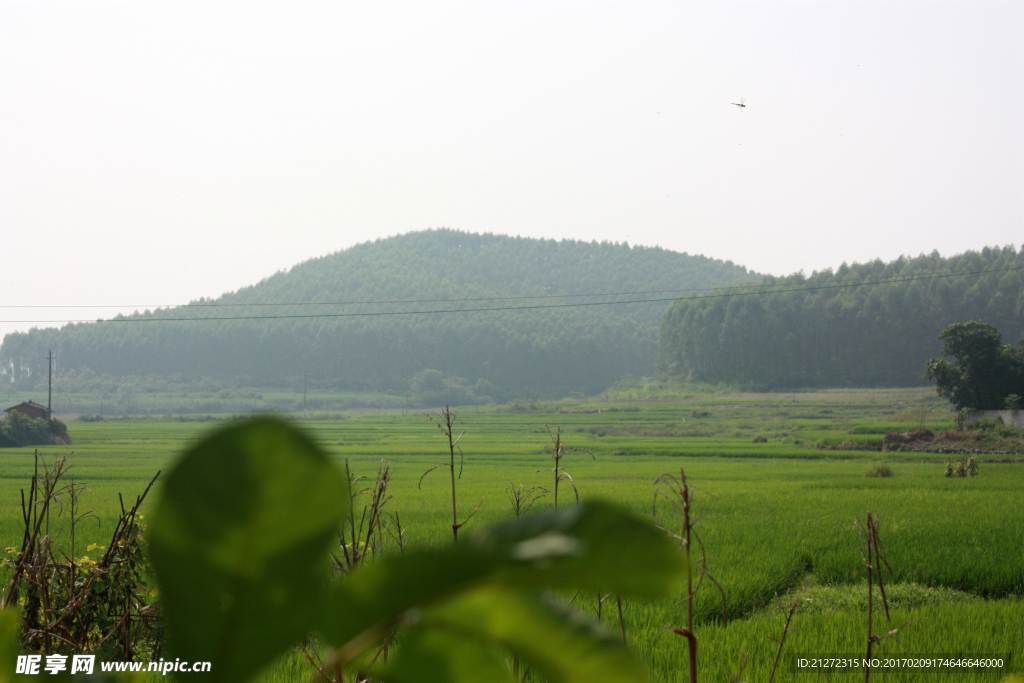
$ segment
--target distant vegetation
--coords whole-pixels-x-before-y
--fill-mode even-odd
[[[662,326],[659,364],[663,372],[705,382],[731,382],[758,390],[809,387],[911,386],[923,383],[924,362],[940,352],[938,334],[955,322],[974,320],[997,326],[1008,339],[1018,339],[1024,330],[1024,253],[1011,246],[944,258],[936,253],[884,263],[880,260],[804,275],[764,278],[756,295],[733,295],[723,290],[703,297],[676,302],[667,313]]]
[[[397,409],[535,401],[609,391],[624,398],[637,394],[683,395],[698,387],[713,395],[728,386],[756,391],[830,387],[906,387],[923,385],[925,361],[940,354],[939,332],[955,322],[976,321],[998,328],[1009,342],[1024,334],[1024,253],[1009,245],[945,258],[937,254],[843,266],[808,276],[763,277],[734,264],[660,249],[607,243],[541,240],[431,229],[365,244],[302,263],[252,286],[186,306],[139,313],[117,321],[70,325],[7,335],[0,346],[0,396],[16,402],[23,392],[45,388],[47,349],[55,350],[56,409],[65,413],[176,415],[199,412],[322,412],[356,408]],[[1019,403],[1022,390],[1004,396]],[[418,311],[463,311],[420,315]],[[591,305],[638,300],[644,303]]]
[[[365,244],[302,263],[250,287],[184,307],[138,313],[128,319],[151,321],[76,324],[7,335],[0,347],[0,374],[9,387],[27,390],[45,382],[47,349],[55,352],[57,381],[101,400],[129,376],[135,385],[202,383],[231,390],[241,387],[285,387],[302,392],[304,372],[316,392],[387,392],[403,400],[410,391],[410,405],[469,404],[602,391],[625,374],[650,375],[655,369],[659,324],[673,292],[642,297],[623,295],[581,298],[577,295],[730,286],[759,277],[734,264],[660,249],[607,243],[542,240],[431,229]],[[653,303],[420,315],[367,315],[425,310],[454,310],[646,299],[663,299]],[[262,319],[158,322],[162,319],[255,316]],[[287,318],[314,314],[360,314],[353,317]],[[379,302],[384,300],[408,303],[331,305],[337,302]],[[508,299],[554,295],[554,299]],[[461,299],[495,297],[484,302]]]
[[[72,443],[65,424],[59,420],[54,419],[48,420],[30,417],[16,411],[8,414],[7,419],[0,419],[0,447],[18,447],[42,445],[66,445]]]

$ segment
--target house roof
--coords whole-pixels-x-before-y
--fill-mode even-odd
[[[5,412],[9,412],[16,409],[24,407],[30,408],[41,411],[46,412],[53,412],[45,406],[39,404],[32,401],[27,401],[12,407],[5,409]]]

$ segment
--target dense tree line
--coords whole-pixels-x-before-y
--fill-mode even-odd
[[[764,278],[756,288],[737,295],[724,290],[706,296],[677,301],[666,314],[661,328],[659,366],[664,372],[705,381],[724,381],[762,389],[825,386],[906,386],[921,384],[926,361],[940,352],[939,332],[955,322],[976,321],[993,325],[1014,341],[1024,332],[1024,253],[1011,246],[943,258],[936,252],[914,258],[902,257],[886,264],[879,260],[811,274]]]
[[[361,244],[278,273],[253,286],[186,306],[138,313],[122,321],[70,325],[7,335],[0,347],[0,375],[16,386],[31,388],[46,380],[46,351],[52,347],[57,357],[56,375],[139,376],[143,375],[228,378],[243,386],[301,386],[304,372],[315,386],[341,389],[405,392],[422,370],[441,372],[443,384],[419,382],[429,391],[462,386],[497,400],[601,390],[625,374],[648,374],[655,369],[659,323],[668,304],[663,302],[574,308],[530,309],[434,314],[304,318],[272,317],[317,314],[380,314],[422,310],[520,307],[529,305],[632,300],[635,296],[580,297],[572,295],[726,286],[751,279],[752,273],[731,263],[659,249],[608,243],[542,240],[444,230],[430,230]],[[495,299],[488,301],[451,301],[479,297],[552,297],[556,299]],[[250,320],[197,320],[198,318],[260,316]],[[406,300],[402,304],[355,303],[384,300]]]

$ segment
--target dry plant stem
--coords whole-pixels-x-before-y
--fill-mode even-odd
[[[425,476],[437,468],[446,466],[450,468],[451,478],[453,520],[452,525],[453,537],[456,542],[459,528],[469,521],[473,514],[460,524],[458,521],[456,495],[456,477],[454,467],[454,454],[457,449],[460,454],[460,465],[459,478],[461,478],[464,456],[458,444],[462,436],[466,433],[464,429],[458,436],[454,436],[455,425],[458,421],[456,414],[446,405],[442,412],[437,416],[430,416],[430,420],[436,424],[443,432],[447,438],[450,452],[450,459],[448,463],[440,463],[428,469],[420,478],[419,483],[420,488]]]
[[[345,471],[349,486],[349,513],[339,532],[339,541],[344,559],[334,556],[335,563],[341,571],[349,571],[363,564],[368,556],[375,556],[383,550],[386,530],[384,506],[393,498],[387,491],[392,475],[389,462],[385,460],[380,461],[374,484],[360,489],[356,485],[366,477],[352,475],[347,457],[345,463]],[[369,494],[369,503],[363,507],[358,524],[356,522],[356,498],[365,494]],[[401,537],[401,528],[399,523],[399,541],[400,549],[405,550]]]
[[[792,630],[797,630],[790,628],[790,623],[799,604],[798,600],[794,600],[790,605],[781,637],[780,639],[776,639],[779,645],[771,673],[769,678],[768,683],[772,683],[782,652],[787,633]],[[776,601],[780,608],[784,609],[777,593],[776,596]]]
[[[404,529],[401,523],[399,513],[396,512],[392,514],[388,513],[393,523],[387,526],[387,530],[398,546],[400,554],[404,554],[404,550],[408,543]]]
[[[622,600],[621,595],[616,594],[618,611],[619,616],[622,635],[624,643],[628,643],[622,605]]]
[[[152,613],[143,602],[144,594],[137,592],[142,554],[138,510],[160,473],[155,476],[131,509],[126,510],[122,499],[120,517],[105,553],[92,569],[82,572],[76,556],[79,522],[96,516],[90,511],[81,512],[81,493],[88,489],[69,475],[71,467],[68,455],[57,459],[51,467],[39,459],[37,452],[28,501],[22,491],[24,532],[23,545],[2,601],[5,606],[19,603],[24,585],[23,648],[48,655],[63,650],[94,651],[109,641],[119,642],[123,659],[132,660],[135,649],[146,636],[138,629],[132,630],[133,622],[151,629]],[[56,520],[70,512],[69,524],[70,556],[55,542],[65,529],[58,524],[51,530],[50,520],[56,509]],[[109,576],[114,571],[116,589],[102,584],[94,589],[96,578]]]
[[[405,619],[408,615],[403,615],[390,622],[375,624],[358,635],[334,651],[324,666],[325,670],[341,672],[362,654],[378,643],[382,643],[375,656],[374,661],[383,651],[386,656],[386,648],[390,645],[395,633],[406,625]]]
[[[890,619],[889,609],[882,576],[884,567],[892,574],[880,536],[881,523],[879,517],[868,512],[863,529],[859,520],[855,518],[855,526],[860,537],[859,546],[863,561],[868,571],[868,626],[867,653],[865,663],[865,683],[870,681],[870,663],[873,646],[887,638],[894,638],[902,628],[918,620],[911,619],[882,635],[875,634],[873,630],[873,587],[876,582],[881,595],[887,619]]]
[[[697,642],[693,629],[693,600],[694,594],[691,555],[691,495],[685,473],[681,468],[680,479],[677,481],[671,478],[671,483],[674,489],[675,499],[670,498],[674,505],[678,504],[677,509],[681,509],[683,524],[682,532],[677,537],[686,556],[687,588],[687,628],[671,628],[674,632],[687,638],[689,662],[689,676],[691,683],[696,683],[697,649]]]
[[[521,483],[517,489],[514,483],[510,487],[506,487],[505,491],[511,507],[516,519],[528,511],[536,501],[544,497],[550,491],[537,485],[527,489]]]
[[[566,449],[561,441],[560,432],[560,427],[556,428],[556,432],[552,434],[548,425],[545,425],[554,447],[553,459],[555,460],[555,466],[551,469],[554,473],[554,482],[553,505],[555,512],[558,508],[558,492],[559,482],[563,479],[567,479],[572,486],[575,494],[576,503],[580,502],[577,488],[573,479],[561,466],[561,461],[568,453],[581,451],[589,454],[592,458],[596,460],[595,456],[590,450],[582,448],[576,448]],[[537,470],[538,473],[546,470]]]
[[[689,662],[689,678],[692,683],[696,683],[697,677],[696,659],[697,643],[693,628],[693,604],[694,596],[702,583],[705,576],[713,581],[721,592],[723,603],[723,624],[727,624],[727,608],[724,591],[719,583],[706,569],[706,555],[703,544],[693,528],[696,522],[693,513],[693,493],[695,488],[690,485],[682,468],[678,479],[666,473],[656,478],[652,514],[657,515],[657,501],[659,496],[668,500],[682,521],[682,528],[678,534],[660,527],[667,535],[679,541],[681,550],[686,554],[686,578],[687,590],[685,600],[687,607],[687,624],[686,628],[663,626],[668,630],[683,636],[687,639]],[[693,540],[696,539],[701,549],[701,555],[695,562],[692,557]],[[701,571],[700,578],[695,588],[693,579],[693,568],[695,564]]]
[[[335,683],[334,679],[331,678],[313,658],[304,643],[299,646],[301,651],[312,668],[328,683]]]
[[[720,592],[723,605],[723,626],[727,626],[728,622],[727,617],[727,604],[724,590],[721,585],[707,570],[704,566],[705,557],[703,551],[703,544],[701,543],[702,554],[696,565],[701,570],[703,577],[706,577],[714,583]],[[700,582],[697,587],[700,588]]]
[[[745,651],[741,651],[741,655],[740,662],[737,673],[730,681],[730,683],[746,683],[740,680],[741,675],[746,662],[746,655]]]
[[[603,597],[602,598],[599,591],[598,596],[598,602],[597,617],[598,621],[602,621],[602,610],[603,604],[612,594],[611,592]]]
[[[664,628],[687,638],[688,648],[689,679],[690,683],[697,683],[697,640],[692,630],[685,628],[664,626]]]
[[[518,655],[513,657],[512,666],[512,674],[514,679],[520,681],[520,683],[525,682],[529,672],[529,666],[522,667],[520,663]]]

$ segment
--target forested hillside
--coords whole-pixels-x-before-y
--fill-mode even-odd
[[[672,292],[649,296],[662,302],[600,306],[524,309],[529,306],[633,300],[634,295],[458,301],[486,297],[539,297],[729,286],[755,278],[745,268],[716,260],[652,248],[607,243],[542,240],[432,229],[364,244],[303,263],[236,292],[181,307],[140,313],[117,321],[71,325],[8,335],[0,348],[0,375],[17,387],[45,386],[47,349],[54,349],[58,378],[79,387],[92,375],[226,378],[241,386],[302,386],[304,372],[313,386],[343,390],[404,392],[411,388],[429,399],[445,399],[445,392],[478,400],[563,395],[572,391],[597,392],[627,373],[652,373],[657,356],[658,328]],[[477,309],[481,308],[520,308],[515,310],[420,314],[409,311]]]
[[[802,276],[766,277],[755,290],[739,296],[724,291],[677,302],[666,312],[661,331],[659,365],[663,371],[705,381],[721,381],[771,389],[819,386],[907,386],[922,383],[926,360],[939,355],[938,333],[952,323],[972,320],[996,325],[1006,343],[1016,343],[1024,328],[1024,252],[1011,247],[986,249],[945,258],[936,253],[884,263],[880,260]]]

